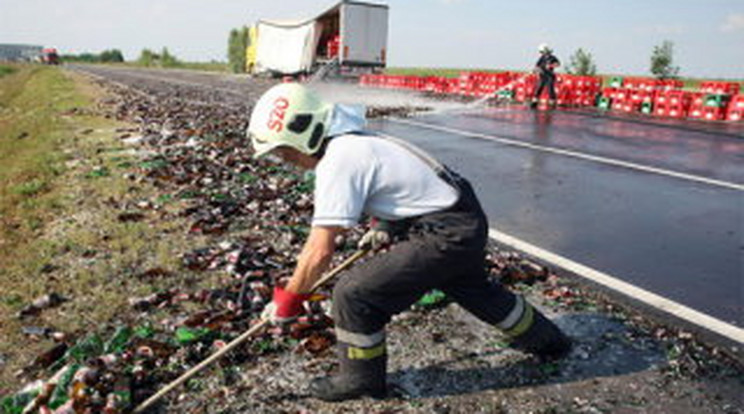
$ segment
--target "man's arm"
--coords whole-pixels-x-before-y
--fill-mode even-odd
[[[554,56],[552,56],[552,65],[551,65],[553,69],[557,68],[557,67],[561,66],[561,64],[559,60]]]
[[[345,229],[341,227],[313,226],[307,240],[304,245],[292,277],[286,285],[285,290],[295,293],[308,293],[314,284],[327,269],[329,265],[335,250],[335,237]]]

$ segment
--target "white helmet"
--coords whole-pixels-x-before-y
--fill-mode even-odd
[[[548,53],[552,51],[547,43],[543,43],[538,46],[538,52],[541,53]]]
[[[280,146],[289,146],[305,154],[312,155],[320,149],[327,133],[333,105],[322,101],[319,97],[308,88],[297,83],[284,83],[275,86],[268,90],[256,103],[251,116],[247,134],[251,139],[255,152],[255,157],[259,157]]]

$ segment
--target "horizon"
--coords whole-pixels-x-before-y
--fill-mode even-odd
[[[550,43],[565,68],[572,54],[580,47],[591,53],[598,73],[628,76],[650,76],[649,63],[653,47],[667,40],[674,42],[674,65],[680,67],[680,78],[741,79],[744,75],[744,2],[733,0],[710,0],[703,3],[691,0],[647,2],[632,0],[619,4],[607,1],[585,0],[545,2],[527,0],[517,3],[480,2],[473,0],[391,0],[374,2],[390,6],[388,68],[475,69],[521,71],[529,69],[537,58],[536,46],[545,41]],[[282,2],[255,1],[242,3],[228,0],[205,2],[190,0],[132,0],[124,4],[114,1],[68,0],[63,6],[52,0],[0,0],[0,43],[37,45],[57,48],[61,54],[99,53],[104,50],[119,49],[128,61],[136,60],[143,48],[159,52],[164,46],[180,60],[190,62],[226,62],[228,31],[262,19],[285,19],[312,18],[338,2],[326,0],[286,0]]]

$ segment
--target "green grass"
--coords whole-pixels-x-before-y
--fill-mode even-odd
[[[15,68],[10,66],[4,65],[0,65],[0,77],[14,73],[16,70]]]
[[[35,178],[28,181],[17,184],[18,185],[13,186],[13,192],[22,196],[28,197],[32,197],[36,195],[41,193],[47,189],[48,185],[46,181],[42,179]]]
[[[93,110],[94,104],[103,92],[80,75],[66,72],[63,68],[34,65],[17,65],[15,72],[0,78],[0,336],[0,351],[7,359],[0,372],[0,395],[20,385],[12,373],[29,364],[33,358],[51,345],[48,341],[31,342],[21,334],[21,326],[28,324],[54,327],[69,333],[98,331],[115,317],[120,317],[129,307],[127,299],[183,282],[182,278],[151,282],[140,281],[132,276],[156,266],[171,269],[180,269],[179,254],[204,241],[189,237],[180,230],[187,226],[175,212],[184,207],[181,201],[159,193],[150,185],[133,183],[122,176],[122,163],[137,168],[137,158],[124,150],[115,130],[127,125],[95,115],[82,115],[91,111],[71,111],[72,107]],[[154,215],[144,211],[146,219],[139,222],[122,222],[118,220],[120,210],[107,204],[111,199],[129,203],[141,199],[160,200],[173,219],[156,219]],[[30,321],[22,321],[13,316],[24,306],[39,296],[51,292],[57,292],[71,299],[58,310],[46,310],[40,318]],[[209,278],[202,278],[198,283],[208,283]]]

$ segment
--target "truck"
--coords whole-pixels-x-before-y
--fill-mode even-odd
[[[59,65],[60,61],[58,53],[55,48],[43,48],[40,57],[41,63],[48,65]]]
[[[295,75],[315,73],[334,69],[341,73],[368,72],[385,68],[387,55],[388,19],[389,6],[382,4],[357,1],[343,0],[313,18],[297,21],[282,21],[261,19],[249,28],[248,44],[246,52],[246,71],[253,74],[266,73],[277,75]]]

